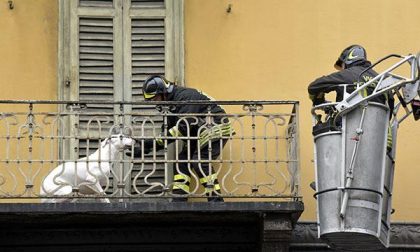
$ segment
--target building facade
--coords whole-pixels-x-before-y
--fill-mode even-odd
[[[314,180],[313,145],[311,130],[310,101],[307,94],[307,85],[317,77],[333,72],[333,65],[341,50],[351,44],[362,44],[367,50],[368,58],[373,62],[391,53],[404,54],[417,53],[419,28],[416,17],[420,3],[410,0],[398,1],[334,1],[218,0],[214,1],[200,0],[147,1],[137,0],[39,0],[35,1],[17,0],[0,0],[0,23],[2,27],[0,72],[3,89],[0,100],[110,101],[141,102],[142,82],[149,74],[162,74],[176,83],[206,91],[218,100],[231,101],[257,100],[262,101],[299,101],[300,167],[299,197],[305,205],[287,205],[278,213],[264,205],[257,207],[248,206],[247,210],[259,216],[270,212],[289,216],[291,230],[301,211],[300,220],[309,223],[316,222],[316,202],[312,196],[314,192],[308,185]],[[420,134],[420,127],[410,118],[401,125],[398,138],[396,168],[394,185],[392,222],[418,223],[420,203],[411,196],[417,192],[417,169],[420,159],[414,152],[418,144],[414,137]],[[68,143],[56,154],[71,160],[84,155],[89,137]],[[119,103],[93,106],[90,113],[121,113]],[[124,106],[122,113],[141,113],[145,108],[141,105],[129,107]],[[69,125],[88,125],[89,117],[66,120]],[[16,111],[16,103],[3,103],[1,111]],[[177,209],[185,215],[203,210],[198,206],[191,209]],[[249,215],[239,217],[238,227],[247,222]],[[261,228],[254,233],[243,234],[251,238],[267,229]],[[59,110],[59,106],[44,104],[48,111]],[[75,209],[65,208],[56,211],[75,213],[79,214]],[[259,240],[246,249],[260,248]],[[17,214],[29,210],[12,208]],[[93,206],[85,211],[95,212],[99,210]],[[150,206],[144,212],[159,211]],[[139,208],[134,207],[128,212],[135,213]],[[236,210],[218,209],[224,213]],[[258,218],[252,223],[265,223]],[[277,242],[284,238],[278,237],[272,240]],[[115,213],[125,213],[121,208]],[[4,208],[4,212],[10,212],[10,208]],[[240,113],[234,108],[231,113]],[[189,223],[198,217],[192,216]]]

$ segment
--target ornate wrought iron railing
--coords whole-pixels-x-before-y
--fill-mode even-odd
[[[0,202],[34,202],[87,201],[162,200],[178,197],[198,198],[219,197],[232,201],[265,198],[288,200],[300,200],[299,183],[299,137],[298,102],[290,101],[218,101],[152,102],[63,101],[24,101],[0,100]],[[136,143],[128,141],[124,149],[101,148],[113,138],[121,140],[134,139]],[[185,106],[207,106],[206,110],[199,113],[174,113],[174,108]],[[210,109],[218,104],[224,108],[225,114],[213,114]],[[187,194],[174,194],[174,185],[178,188],[190,187]],[[182,134],[175,134],[170,127],[174,124],[179,128],[188,129]],[[174,182],[174,174],[189,175],[189,179]],[[139,153],[136,146],[144,147]],[[204,184],[202,178],[207,178]]]

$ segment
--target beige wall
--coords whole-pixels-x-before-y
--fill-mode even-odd
[[[306,209],[301,218],[303,220],[315,220],[315,202],[312,196],[313,192],[308,185],[314,178],[310,110],[311,106],[307,94],[307,85],[318,76],[334,71],[332,66],[342,49],[351,44],[358,43],[366,47],[370,59],[374,61],[390,53],[406,54],[420,51],[420,27],[418,23],[419,18],[420,0],[376,0],[372,1],[322,0],[185,0],[185,68],[187,86],[198,87],[220,100],[250,99],[269,100],[299,100],[301,104],[301,146],[302,189]],[[394,187],[394,207],[397,211],[392,217],[393,221],[420,221],[420,201],[415,198],[420,190],[420,155],[417,154],[420,147],[420,122],[415,123],[411,116],[400,128],[398,142],[397,162]],[[229,15],[225,9],[232,3],[232,11]]]
[[[307,97],[306,87],[314,78],[333,71],[332,65],[341,50],[349,44],[360,43],[367,48],[369,56],[373,61],[389,53],[415,53],[419,50],[420,28],[418,21],[419,0],[373,0],[369,1],[357,0],[351,2],[343,0],[185,0],[185,46],[186,50],[185,65],[187,85],[203,89],[216,98],[222,100],[248,99],[271,100],[301,100],[302,188],[306,208],[301,220],[315,220],[315,202],[308,184],[314,179],[310,117],[310,103]],[[15,9],[8,10],[8,0],[0,0],[0,72],[2,89],[0,99],[57,99],[57,72],[58,4],[56,0],[14,0]],[[420,221],[420,201],[415,199],[419,191],[420,158],[418,154],[420,130],[420,123],[410,118],[400,127],[394,199],[395,213],[392,220]],[[227,4],[232,4],[232,14],[226,14]]]
[[[9,9],[8,0],[0,0],[0,82],[2,89],[0,100],[57,100],[57,56],[58,34],[58,0],[13,0],[14,9]],[[34,164],[31,168],[24,164],[20,165],[2,163],[0,167],[1,183],[6,182],[1,189],[11,193],[19,194],[25,191],[24,185],[25,177],[31,178],[35,177],[33,181],[35,185],[34,192],[38,193],[40,179],[44,176],[35,176],[38,170],[42,174],[46,172],[46,166]],[[27,153],[28,142],[12,139],[8,141],[4,139],[0,139],[0,145],[10,149],[9,157],[16,157],[16,148],[20,148],[20,153]],[[19,111],[28,111],[28,105],[0,105],[0,112]],[[36,140],[33,141],[34,147],[33,158],[36,159],[40,157],[47,158],[48,154],[41,154],[37,152],[42,145]],[[0,130],[3,134],[7,128],[7,123],[13,123],[12,119],[8,121],[3,120],[0,124]],[[47,109],[45,105],[38,105],[33,108],[37,111]],[[11,135],[16,135],[17,127],[12,127]],[[25,122],[25,117],[19,116],[19,122]],[[1,159],[5,158],[6,152],[3,150]],[[21,154],[21,158],[26,158],[25,154]],[[26,132],[24,127],[21,132]],[[55,108],[51,106],[50,110]],[[8,171],[12,171],[13,175]]]
[[[0,81],[2,88],[2,92],[0,92],[0,99],[29,99],[33,100],[46,99],[56,99],[57,95],[57,56],[58,34],[58,0],[38,0],[34,1],[26,0],[14,0],[14,9],[10,10],[8,0],[0,0],[0,25],[1,29],[0,36]]]

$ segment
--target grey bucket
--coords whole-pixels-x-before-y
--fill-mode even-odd
[[[389,246],[389,215],[391,206],[390,193],[392,189],[393,173],[393,164],[386,156],[387,133],[389,125],[389,109],[385,105],[371,102],[366,107],[362,127],[363,133],[358,139],[358,147],[354,160],[353,179],[350,187],[345,189],[347,172],[348,172],[357,140],[356,130],[359,128],[363,109],[357,108],[343,116],[341,130],[328,132],[315,136],[315,159],[317,193],[316,193],[318,212],[318,231],[319,237],[327,241],[331,247],[343,250],[349,249],[363,251],[381,249]],[[343,205],[343,200],[346,190],[348,195],[344,216],[339,215]],[[384,190],[385,186],[388,190]]]

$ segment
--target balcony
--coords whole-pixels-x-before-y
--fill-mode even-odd
[[[286,251],[294,225],[303,210],[299,181],[299,144],[298,101],[223,101],[147,102],[71,101],[18,101],[2,100],[0,104],[0,166],[0,222],[12,228],[0,232],[2,250],[34,247],[52,251],[71,247],[79,251],[81,246],[88,251],[152,250],[169,251],[199,250],[200,245],[211,251]],[[189,113],[174,113],[181,106],[205,106],[207,111]],[[211,112],[215,105],[224,107],[225,114]],[[124,146],[111,147],[113,140],[124,141]],[[224,202],[206,202],[210,200],[224,198]],[[22,232],[31,238],[22,240]],[[46,233],[54,239],[42,239]],[[174,174],[184,179],[174,181]]]

